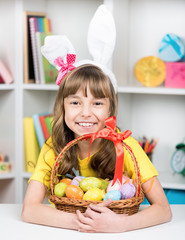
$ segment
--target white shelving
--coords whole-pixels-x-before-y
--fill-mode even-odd
[[[3,179],[14,179],[15,177],[15,172],[14,172],[10,171],[12,172],[0,174],[0,180]]]
[[[183,176],[183,175],[171,172],[159,172],[159,177],[158,177],[160,181],[163,188],[170,189],[185,190],[185,176]]]
[[[14,77],[14,83],[9,85],[0,84],[0,108],[1,112],[0,125],[0,150],[9,155],[10,160],[13,164],[13,172],[4,175],[0,175],[0,202],[14,202],[21,203],[27,186],[27,180],[31,175],[25,172],[24,157],[23,118],[31,115],[37,112],[52,111],[53,106],[58,86],[54,85],[46,85],[24,84],[23,75],[23,15],[23,11],[33,11],[46,12],[48,17],[51,18],[53,30],[54,34],[66,34],[74,45],[77,53],[77,60],[91,58],[88,52],[86,41],[88,25],[97,7],[104,2],[112,10],[115,17],[117,32],[117,38],[115,51],[112,60],[113,70],[117,78],[119,86],[118,90],[119,94],[118,125],[122,130],[131,129],[134,137],[146,135],[149,137],[155,137],[159,139],[156,149],[153,156],[153,162],[159,172],[163,172],[159,176],[163,186],[167,188],[185,189],[184,177],[171,174],[170,159],[176,144],[182,140],[185,136],[185,89],[177,89],[165,88],[161,86],[153,88],[145,88],[135,79],[133,71],[135,63],[141,58],[146,56],[153,55],[157,56],[159,43],[162,37],[168,32],[173,32],[185,39],[185,34],[184,27],[185,17],[184,13],[185,7],[185,0],[104,0],[74,0],[0,0],[0,57],[10,69]]]
[[[119,93],[130,93],[147,94],[153,94],[170,95],[183,95],[184,97],[185,93],[185,89],[177,89],[161,87],[157,87],[151,88],[143,87],[139,86],[141,87],[130,86],[127,86],[123,87],[119,87],[118,90]]]

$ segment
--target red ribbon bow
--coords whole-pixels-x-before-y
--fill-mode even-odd
[[[59,71],[59,73],[57,77],[56,84],[59,85],[60,85],[61,81],[63,78],[68,72],[68,71],[72,71],[75,67],[74,65],[73,67],[73,63],[75,63],[76,55],[74,54],[67,54],[67,58],[66,59],[67,63],[64,63],[63,59],[61,58],[63,57],[59,57],[54,60],[54,63],[58,66],[62,68]]]
[[[122,185],[123,166],[124,160],[124,152],[123,148],[122,141],[130,136],[133,133],[129,130],[128,130],[123,133],[117,133],[116,130],[116,117],[114,116],[107,118],[105,121],[106,128],[103,129],[95,133],[90,134],[90,142],[89,146],[88,159],[90,156],[90,147],[93,141],[97,138],[104,138],[113,141],[115,145],[116,155],[116,163],[114,176],[112,186],[114,185],[117,180],[119,180]]]

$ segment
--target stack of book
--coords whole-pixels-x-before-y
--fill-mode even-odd
[[[39,114],[35,114],[30,117],[25,117],[24,120],[24,135],[25,155],[25,159],[26,171],[31,173],[33,172],[37,162],[40,151],[40,150],[47,139],[51,136],[52,128],[52,120],[53,116],[51,114],[47,113],[41,113]]]
[[[38,84],[53,83],[55,83],[58,72],[54,66],[50,64],[44,56],[42,56],[41,51],[41,46],[44,45],[44,40],[46,36],[51,35],[52,35],[51,26],[51,20],[45,17],[36,16],[34,17],[30,17],[28,22],[29,26],[30,37],[31,43],[32,56],[34,75],[34,82]]]

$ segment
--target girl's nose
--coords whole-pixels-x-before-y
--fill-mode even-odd
[[[90,104],[84,104],[82,107],[82,111],[81,112],[83,117],[87,117],[91,116],[92,113],[91,108],[89,105]]]

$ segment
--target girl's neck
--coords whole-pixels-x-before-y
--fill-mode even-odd
[[[90,139],[89,139],[85,141],[80,141],[78,144],[78,150],[79,158],[82,160],[86,158],[87,156],[88,158],[89,147]],[[95,139],[91,145],[90,150],[90,155],[91,155],[97,152],[100,147],[100,139],[96,139],[96,141]]]

